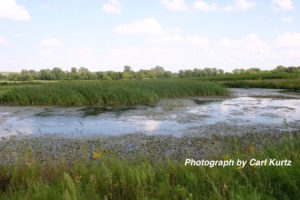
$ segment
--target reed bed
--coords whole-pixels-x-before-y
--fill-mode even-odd
[[[225,81],[223,82],[224,86],[234,88],[260,88],[279,89],[285,89],[292,90],[297,91],[295,90],[300,90],[300,78],[296,79],[294,79],[288,80],[290,79],[282,80],[245,80],[229,81]]]
[[[18,85],[0,86],[0,103],[5,105],[34,106],[49,106],[53,105],[70,106],[80,106],[84,105],[105,106],[132,105],[140,104],[149,105],[155,104],[159,100],[163,98],[172,98],[192,96],[203,96],[226,95],[227,93],[226,89],[222,86],[218,84],[210,82],[205,82],[197,80],[179,79],[170,79],[162,80],[157,79],[153,80],[139,80],[117,81],[64,81],[51,83]]]

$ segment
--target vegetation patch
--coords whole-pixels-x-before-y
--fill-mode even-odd
[[[255,158],[256,160],[273,159],[282,160],[286,159],[291,160],[293,166],[253,166],[247,165],[243,168],[234,166],[208,168],[210,167],[185,166],[185,160],[171,160],[167,157],[163,158],[158,162],[142,156],[131,159],[124,157],[120,158],[114,153],[109,153],[99,146],[90,153],[83,144],[78,150],[84,155],[82,159],[75,158],[68,161],[58,158],[54,158],[49,155],[49,150],[41,153],[45,158],[40,160],[32,154],[33,149],[29,146],[23,146],[22,151],[20,147],[15,153],[10,146],[6,146],[6,150],[13,151],[9,154],[16,162],[0,163],[0,199],[121,199],[226,199],[297,199],[300,195],[300,139],[298,135],[287,135],[276,142],[269,142],[260,147],[252,140],[245,141],[236,136],[225,137],[223,145],[223,155],[215,155],[207,156],[205,160],[223,160],[236,159],[249,160]],[[23,140],[11,142],[15,145],[25,144]],[[164,155],[153,155],[162,157]]]
[[[296,79],[275,80],[242,80],[230,81],[226,81],[222,82],[225,86],[235,88],[261,88],[280,89],[286,89],[293,90],[295,91],[300,90],[300,78],[298,78]]]
[[[227,93],[226,89],[220,85],[215,83],[196,80],[180,79],[157,79],[153,80],[104,81],[65,81],[50,83],[28,85],[20,85],[0,86],[0,100],[1,104],[10,105],[20,105],[25,106],[29,105],[40,106],[54,105],[71,106],[81,106],[85,105],[90,106],[107,106],[130,105],[142,104],[146,105],[150,105],[155,103],[162,98],[171,98],[193,96],[205,96],[226,95]]]

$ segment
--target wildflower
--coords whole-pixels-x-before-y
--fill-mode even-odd
[[[227,155],[224,155],[223,159],[224,157],[224,160],[229,160],[230,159],[230,155],[229,154],[225,154]]]
[[[225,192],[228,191],[228,185],[224,183],[223,188],[224,193]]]
[[[95,152],[94,150],[93,154],[93,158],[96,159],[100,158],[101,156],[99,152]]]
[[[238,166],[236,169],[239,171],[242,171],[243,167],[242,166]]]
[[[75,178],[75,182],[78,183],[79,183],[82,177],[81,175],[77,175]]]
[[[255,150],[255,147],[252,145],[250,145],[249,150],[250,154],[253,154]]]
[[[32,163],[31,162],[27,162],[26,165],[29,169],[30,168],[32,167]]]

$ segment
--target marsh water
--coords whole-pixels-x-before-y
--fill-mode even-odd
[[[168,134],[179,136],[185,134],[196,134],[209,127],[213,127],[221,124],[239,126],[257,126],[262,125],[272,127],[280,127],[285,123],[300,123],[300,94],[298,93],[272,89],[230,89],[231,93],[230,97],[196,97],[177,99],[166,99],[161,101],[154,106],[141,106],[112,108],[90,107],[16,107],[0,106],[0,136],[7,136],[15,134],[31,134],[35,135],[54,134],[69,136],[96,135],[104,136],[140,133],[155,135]]]

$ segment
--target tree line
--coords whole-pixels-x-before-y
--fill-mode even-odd
[[[269,72],[270,73],[282,72],[285,73],[291,73],[300,72],[300,67],[291,66],[287,67],[281,65],[272,70],[262,70],[258,68],[251,68],[247,69],[239,68],[235,69],[231,72],[225,72],[221,69],[211,68],[195,68],[192,70],[180,70],[177,74],[170,71],[166,71],[163,67],[157,66],[149,70],[145,70],[133,71],[130,66],[124,66],[124,70],[122,72],[108,71],[91,72],[87,68],[81,67],[78,69],[74,67],[69,71],[64,71],[57,67],[53,68],[52,70],[48,69],[43,69],[39,71],[31,70],[23,70],[19,73],[15,72],[4,74],[0,72],[0,80],[17,81],[50,80],[115,80],[145,79],[166,78],[187,78],[198,77],[221,76],[227,74],[235,75],[246,74],[256,74]]]

